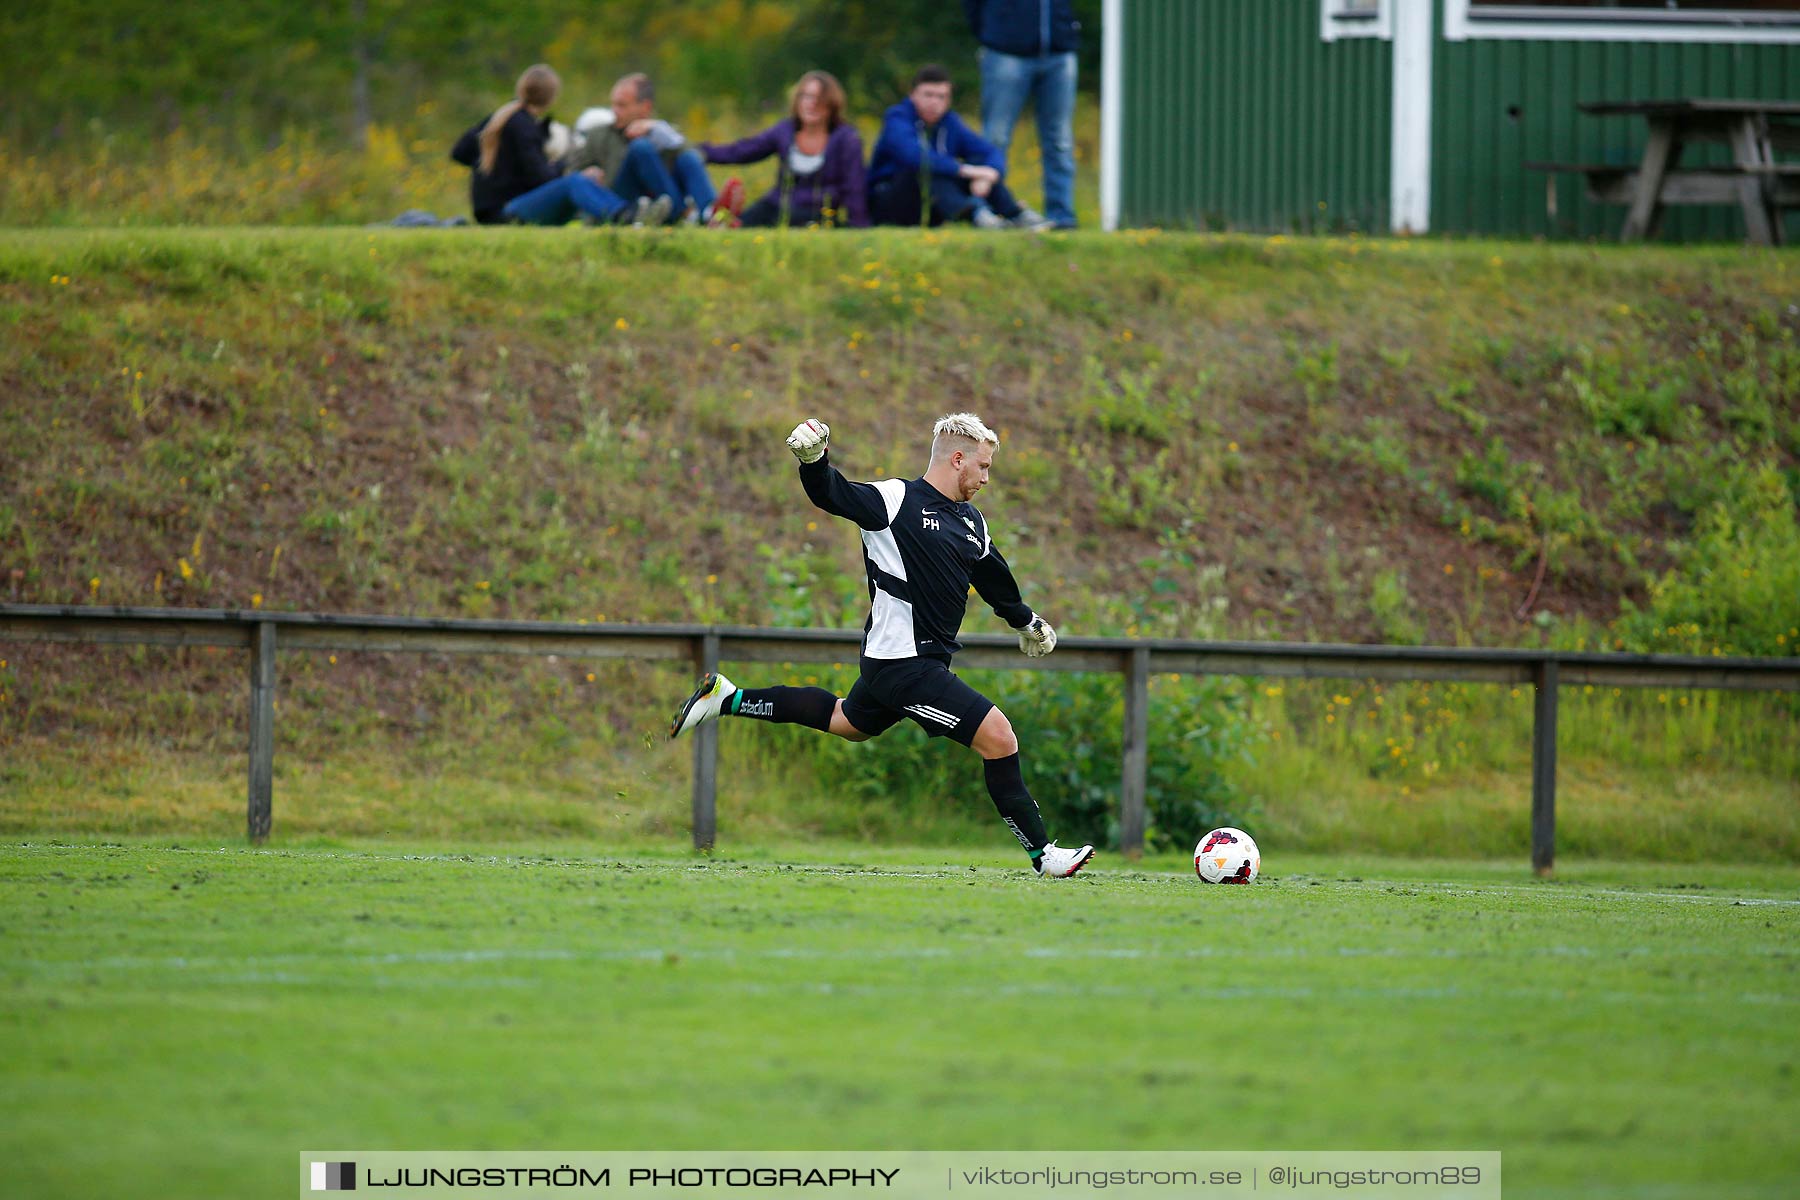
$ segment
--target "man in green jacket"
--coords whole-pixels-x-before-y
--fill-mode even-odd
[[[572,150],[564,169],[574,172],[591,165],[601,170],[607,186],[624,200],[656,218],[651,224],[688,215],[688,220],[708,221],[716,196],[701,157],[669,123],[655,117],[654,86],[648,75],[636,73],[620,78],[611,91],[612,122],[587,129],[585,139]]]

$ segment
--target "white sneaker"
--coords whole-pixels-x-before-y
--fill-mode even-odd
[[[971,217],[971,224],[978,229],[990,230],[1009,228],[1009,222],[995,213],[989,208],[984,205],[975,209]]]
[[[631,224],[635,226],[660,226],[667,223],[673,211],[673,199],[667,195],[659,195],[653,199],[649,197],[639,197],[632,213]]]
[[[724,702],[738,689],[724,676],[716,672],[706,674],[673,719],[670,728],[671,739],[719,716]]]
[[[1073,876],[1093,858],[1094,850],[1090,844],[1077,849],[1063,849],[1052,842],[1045,846],[1042,854],[1036,863],[1039,874],[1046,878],[1067,878]]]
[[[1034,210],[1026,207],[1009,222],[1012,227],[1032,232],[1044,232],[1053,228],[1053,224],[1050,220]]]

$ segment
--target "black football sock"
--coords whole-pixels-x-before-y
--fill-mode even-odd
[[[722,714],[754,718],[776,723],[789,723],[805,725],[823,731],[829,731],[830,723],[838,699],[831,691],[816,687],[778,686],[754,689],[738,689],[723,705]]]
[[[985,781],[996,808],[1004,821],[1036,864],[1048,840],[1041,813],[1023,781],[1019,752],[1003,758],[984,760]]]

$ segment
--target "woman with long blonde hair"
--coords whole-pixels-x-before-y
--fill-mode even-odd
[[[793,88],[789,116],[759,134],[725,145],[702,144],[698,149],[710,163],[750,163],[773,156],[777,158],[776,186],[742,212],[743,226],[868,225],[861,136],[845,116],[845,92],[835,77],[821,69],[806,72]],[[721,207],[732,207],[734,189],[729,182],[721,198]]]
[[[579,214],[591,222],[611,222],[627,209],[623,201],[604,185],[604,177],[596,167],[565,176],[546,153],[550,125],[549,110],[560,90],[560,78],[550,66],[536,63],[519,77],[513,98],[465,132],[452,150],[452,159],[471,168],[471,201],[476,221],[481,224],[519,223],[559,226]]]

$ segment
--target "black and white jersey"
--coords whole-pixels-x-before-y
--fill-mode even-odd
[[[1032,618],[1006,561],[992,545],[984,518],[972,504],[949,499],[922,478],[861,483],[848,481],[825,457],[798,469],[808,497],[822,511],[851,520],[860,525],[871,600],[862,653],[868,659],[893,660],[924,656],[947,658],[961,647],[956,639],[966,608],[970,585],[1013,629],[1024,628]]]

